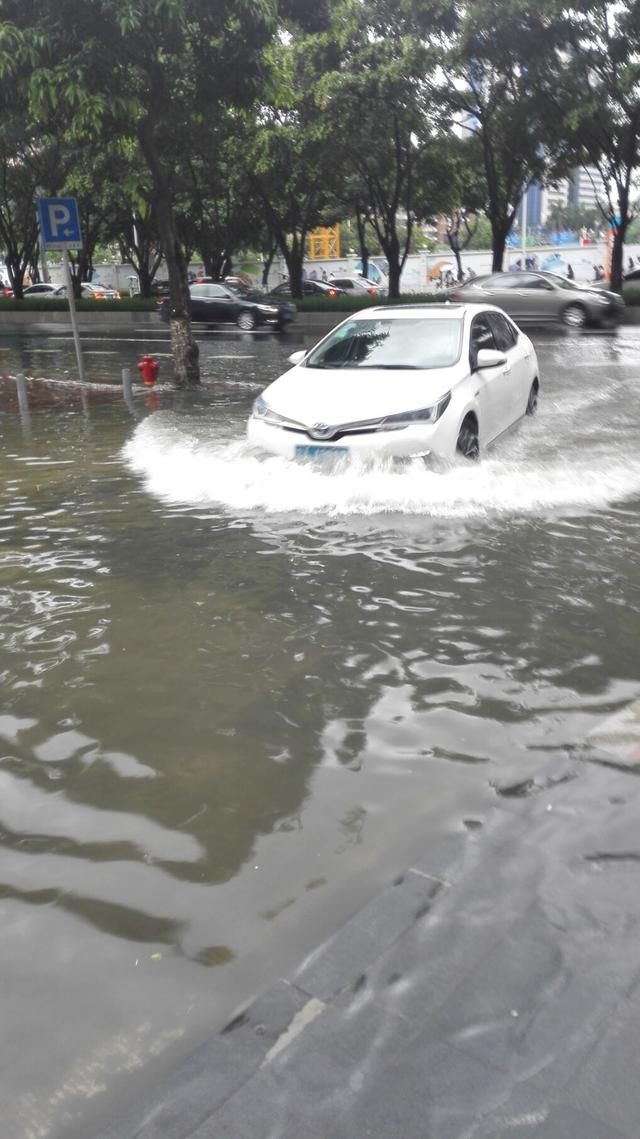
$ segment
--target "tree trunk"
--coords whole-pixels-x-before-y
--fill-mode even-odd
[[[151,292],[152,278],[149,269],[149,264],[144,262],[138,266],[138,280],[140,291],[140,296],[147,299],[151,297]]]
[[[392,259],[387,256],[389,271],[389,287],[388,294],[389,298],[398,298],[400,295],[400,283],[401,269],[397,259]]]
[[[178,237],[166,172],[158,154],[152,123],[146,118],[139,125],[138,131],[140,144],[151,174],[153,190],[153,197],[161,245],[166,259],[169,280],[170,322],[175,384],[179,387],[191,387],[200,385],[199,348],[193,337],[190,316],[190,298],[187,279],[187,267],[183,250]]]
[[[614,231],[611,253],[611,276],[610,285],[611,289],[621,293],[622,291],[624,271],[624,244],[627,226],[627,221],[623,218]]]
[[[359,210],[356,210],[356,222],[362,267],[362,276],[368,278],[369,260],[369,251],[366,242],[366,231],[365,222]]]
[[[292,239],[290,247],[285,248],[281,248],[287,267],[289,275],[289,280],[292,296],[297,299],[301,299],[303,295],[302,284],[303,277],[302,276],[304,257],[304,239],[299,239],[295,234]]]
[[[395,231],[381,243],[388,263],[389,298],[397,298],[401,296],[400,287],[400,281],[403,264],[400,254],[400,246],[397,234]]]
[[[501,272],[503,268],[503,263],[508,231],[502,222],[495,222],[491,219],[492,230],[492,272]]]

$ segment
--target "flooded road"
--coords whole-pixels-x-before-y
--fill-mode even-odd
[[[207,335],[201,344],[205,384],[196,396],[161,390],[155,409],[139,394],[132,415],[120,399],[96,406],[2,416],[1,613],[0,915],[3,1004],[0,1077],[4,1132],[13,1139],[85,1139],[121,1102],[227,1020],[236,1007],[293,966],[408,862],[428,836],[480,825],[505,788],[534,776],[544,764],[581,767],[585,734],[638,693],[640,566],[639,334],[626,327],[616,334],[535,334],[543,387],[539,413],[480,464],[435,474],[418,463],[401,471],[373,465],[328,472],[253,453],[243,439],[251,400],[282,371],[299,338],[256,334]],[[72,341],[59,336],[0,340],[0,368],[38,374],[73,375]],[[167,341],[153,331],[87,342],[91,378],[111,383],[147,349],[161,353]]]

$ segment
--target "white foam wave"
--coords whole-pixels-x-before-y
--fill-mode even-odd
[[[478,464],[459,463],[444,471],[428,470],[419,459],[400,469],[387,462],[353,462],[333,470],[257,453],[244,439],[223,439],[214,429],[190,431],[189,421],[157,413],[139,424],[123,451],[128,467],[142,476],[147,491],[172,504],[215,505],[237,512],[284,513],[320,513],[328,516],[389,513],[465,518],[499,514],[531,514],[549,510],[598,509],[640,494],[640,458],[624,453],[583,451],[573,455],[545,448],[545,454],[517,439]]]

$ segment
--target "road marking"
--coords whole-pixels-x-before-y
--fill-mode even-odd
[[[325,1003],[316,998],[311,998],[304,1006],[292,1019],[287,1029],[280,1035],[263,1060],[261,1067],[270,1062],[293,1041],[296,1037],[302,1033],[305,1029],[326,1007]]]

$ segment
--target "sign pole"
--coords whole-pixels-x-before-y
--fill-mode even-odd
[[[46,250],[63,251],[63,262],[66,288],[80,381],[84,383],[84,372],[71,272],[68,253],[69,249],[78,250],[82,249],[82,240],[80,218],[77,203],[74,198],[51,198],[39,197],[36,202],[41,251],[44,264]]]
[[[75,299],[68,250],[64,248],[63,257],[65,280],[75,347],[77,359],[79,376],[80,381],[84,383],[84,376],[83,361],[79,333],[75,303]]]

